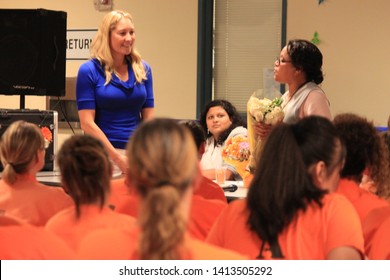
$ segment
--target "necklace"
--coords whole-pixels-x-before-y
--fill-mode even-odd
[[[124,81],[127,81],[128,79],[128,73],[126,68],[126,72],[121,73],[115,70],[114,69],[114,73],[120,80]]]
[[[127,64],[123,64],[114,69],[114,73],[119,79],[123,81],[127,81],[128,79],[128,66]]]

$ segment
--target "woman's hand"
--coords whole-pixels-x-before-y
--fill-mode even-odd
[[[126,174],[128,170],[127,157],[127,156],[122,154],[118,154],[116,158],[114,160],[115,164],[119,167],[123,174]]]
[[[269,134],[272,128],[272,125],[264,123],[265,122],[260,121],[259,122],[255,122],[253,126],[255,133],[260,139],[260,140],[264,140]]]

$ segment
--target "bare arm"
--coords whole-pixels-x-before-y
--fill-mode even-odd
[[[142,120],[148,120],[154,118],[154,108],[143,108],[141,112]]]
[[[102,141],[106,148],[108,152],[110,157],[119,167],[123,173],[126,173],[127,167],[127,161],[126,156],[122,155],[115,149],[101,129],[97,125],[94,120],[95,118],[95,110],[79,110],[78,113],[82,130],[87,134],[91,135],[97,138]]]
[[[359,251],[356,249],[352,247],[346,246],[341,246],[343,247],[339,247],[335,248],[328,253],[326,257],[327,260],[360,260],[363,258],[362,257]]]

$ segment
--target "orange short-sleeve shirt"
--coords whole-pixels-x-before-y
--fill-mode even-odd
[[[311,203],[305,212],[300,211],[294,221],[280,234],[278,239],[282,253],[286,259],[325,259],[327,255],[332,249],[343,246],[349,246],[355,248],[363,254],[363,235],[359,219],[352,205],[343,196],[335,194],[324,195],[322,209],[317,204]],[[222,213],[211,230],[206,240],[212,244],[244,254],[248,255],[251,259],[256,259],[259,255],[262,242],[257,235],[248,228],[247,221],[249,213],[246,207],[246,200],[232,201]],[[271,258],[270,254],[265,254],[264,258]]]

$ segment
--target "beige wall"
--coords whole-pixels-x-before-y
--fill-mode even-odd
[[[125,10],[131,13],[134,19],[137,35],[136,41],[137,47],[145,60],[151,64],[153,73],[156,111],[156,115],[177,118],[194,118],[196,114],[197,29],[197,0],[144,0],[140,1],[132,0],[113,0],[115,9]],[[27,0],[1,0],[0,8],[15,9],[31,9],[40,8],[67,11],[67,29],[92,29],[97,28],[105,12],[96,11],[92,0],[39,0],[35,1]],[[26,96],[26,108],[46,109],[46,97]],[[0,95],[0,108],[19,108],[19,96],[12,96]],[[84,61],[67,61],[66,68],[67,77],[76,76],[79,66]]]
[[[288,3],[287,38],[302,38],[311,39],[314,32],[318,31],[321,41],[319,46],[324,55],[324,68],[325,78],[323,87],[329,97],[333,113],[352,112],[362,114],[375,121],[376,125],[385,125],[390,111],[390,83],[388,83],[390,59],[388,28],[390,24],[390,18],[387,14],[390,9],[390,1],[379,0],[365,1],[344,0],[332,1],[324,1],[323,5],[318,5],[318,1],[294,0]],[[151,65],[153,69],[157,116],[169,116],[177,118],[194,118],[196,114],[197,20],[197,0],[114,0],[114,9],[125,9],[133,14],[137,31],[137,46],[143,56]],[[93,0],[1,0],[0,8],[42,8],[67,11],[68,15],[68,28],[96,28],[105,12],[99,12],[94,9]],[[19,108],[19,97],[0,95],[0,108]],[[45,97],[26,97],[26,108],[45,109]],[[81,62],[67,61],[67,76],[75,76]]]
[[[333,113],[352,112],[363,115],[374,121],[376,125],[387,126],[387,120],[390,113],[390,38],[389,34],[390,18],[388,14],[390,10],[390,1],[381,0],[363,1],[347,0],[325,1],[320,6],[317,1],[293,0],[288,2],[287,39],[298,38],[311,39],[316,30],[319,34],[321,42],[318,46],[324,54],[324,68],[325,78],[322,86],[330,100]]]

